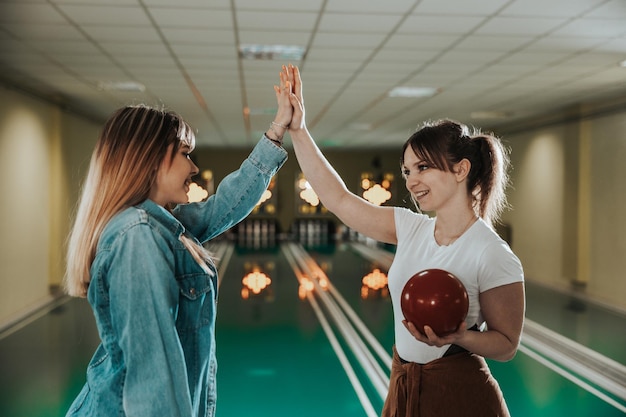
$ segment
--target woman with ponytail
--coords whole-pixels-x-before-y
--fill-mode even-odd
[[[272,127],[262,138],[238,169],[223,179],[215,193],[204,202],[188,204],[187,194],[192,178],[199,170],[189,157],[195,145],[195,136],[191,127],[176,113],[141,105],[124,107],[116,111],[105,124],[94,150],[68,246],[65,286],[70,295],[87,298],[93,309],[101,341],[87,369],[87,381],[68,412],[67,416],[136,416],[201,417],[214,415],[216,399],[216,362],[214,333],[217,293],[217,273],[212,257],[202,245],[242,220],[252,211],[273,176],[286,160],[286,151],[281,147],[283,134],[292,116],[288,84],[274,87],[279,105]]]
[[[522,265],[505,241],[496,234],[494,225],[506,203],[508,156],[499,139],[494,136],[469,131],[466,126],[448,119],[425,124],[408,139],[402,148],[401,167],[406,187],[417,208],[417,212],[405,208],[376,206],[350,192],[316,145],[306,127],[301,78],[298,68],[290,66],[280,75],[285,82],[294,83],[291,98],[294,111],[289,130],[296,156],[304,174],[324,205],[349,227],[375,240],[396,245],[397,250],[388,274],[388,283],[394,311],[395,343],[389,390],[382,413],[383,417],[436,416],[508,416],[509,412],[498,384],[491,374],[485,358],[501,361],[512,360],[518,348],[524,318],[525,302]],[[400,305],[401,292],[405,284],[416,272],[431,268],[449,271],[461,280],[468,293],[469,311],[466,319],[453,334],[437,335],[428,325],[422,331],[404,318]]]

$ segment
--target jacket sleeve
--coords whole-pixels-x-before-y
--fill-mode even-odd
[[[204,202],[179,205],[173,210],[174,214],[185,227],[189,231],[203,243],[227,230],[245,218],[253,209],[268,186],[271,179],[287,159],[287,151],[275,145],[264,136],[237,170],[231,173],[222,180],[215,193]]]
[[[189,416],[193,414],[183,351],[176,330],[174,317],[178,287],[175,280],[173,253],[167,250],[169,245],[145,222],[130,227],[112,246],[112,259],[108,273],[112,325],[118,337],[126,370],[123,388],[123,406],[127,416]]]

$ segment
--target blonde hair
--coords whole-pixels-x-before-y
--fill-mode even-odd
[[[141,105],[119,108],[106,122],[99,137],[91,158],[88,174],[83,186],[76,216],[69,238],[67,257],[67,268],[64,282],[67,293],[73,296],[86,297],[90,279],[90,269],[95,257],[98,241],[105,227],[112,217],[124,209],[142,202],[147,199],[156,177],[155,172],[166,157],[169,145],[174,144],[173,152],[168,156],[173,157],[182,144],[188,145],[192,150],[195,145],[195,136],[190,126],[176,113]],[[181,241],[199,263],[204,266],[211,256],[205,249],[186,236],[182,236]]]

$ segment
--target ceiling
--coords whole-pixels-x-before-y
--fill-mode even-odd
[[[272,85],[277,83],[281,65],[290,62],[301,67],[309,128],[322,147],[398,147],[423,120],[449,117],[476,126],[493,128],[597,99],[626,96],[626,68],[619,65],[626,59],[626,0],[157,0],[0,0],[0,82],[57,103],[70,110],[102,122],[114,109],[125,104],[142,103],[165,106],[182,114],[198,131],[198,146],[231,147],[251,146],[268,126],[276,107]],[[241,57],[239,46],[248,44],[301,46],[307,51],[302,59],[253,60]],[[389,90],[398,87],[434,87],[439,93],[429,98],[388,97]],[[113,91],[103,88],[107,82],[141,82],[145,91]],[[496,111],[504,119],[483,118]],[[491,112],[475,118],[477,112]]]

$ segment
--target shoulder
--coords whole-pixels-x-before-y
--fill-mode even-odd
[[[494,229],[482,221],[477,229],[477,235],[473,236],[472,243],[476,254],[481,266],[481,277],[488,278],[492,281],[490,287],[518,281],[523,281],[524,277],[523,267],[520,261],[506,241],[499,236]]]
[[[424,229],[428,225],[435,221],[434,219],[425,214],[415,212],[407,208],[399,207],[394,207],[394,217],[396,228],[396,232],[399,242],[404,237],[408,237]]]
[[[155,235],[156,229],[154,226],[154,222],[150,215],[143,209],[139,207],[129,207],[116,214],[106,225],[99,239],[98,250],[106,250],[110,248],[126,236],[139,235]]]
[[[475,233],[472,237],[473,243],[484,250],[491,251],[513,253],[509,245],[496,231],[496,230],[489,225],[484,220],[480,219],[476,224]]]
[[[432,219],[424,214],[415,212],[407,208],[403,207],[394,207],[394,213],[396,224],[409,223],[423,223]]]

